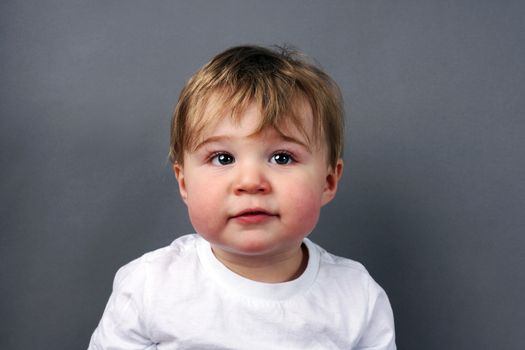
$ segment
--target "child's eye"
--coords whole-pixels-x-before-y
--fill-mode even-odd
[[[287,165],[293,162],[294,160],[293,156],[289,153],[280,151],[272,155],[270,161],[273,163],[281,165]]]
[[[215,165],[226,165],[230,164],[234,162],[234,157],[231,155],[227,153],[215,153],[210,159],[212,164]]]

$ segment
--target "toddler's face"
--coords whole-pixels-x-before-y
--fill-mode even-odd
[[[243,111],[239,123],[234,122],[230,116],[225,116],[216,123],[205,128],[195,151],[189,151],[184,154],[184,166],[174,166],[182,197],[188,207],[190,219],[196,231],[209,241],[215,251],[245,257],[249,256],[268,257],[296,249],[301,245],[302,239],[313,230],[318,220],[321,207],[333,198],[342,169],[342,161],[333,169],[327,165],[326,148],[309,144],[304,135],[293,126],[280,131],[286,136],[271,128],[256,133],[261,116],[256,105],[252,104]],[[305,102],[301,109],[307,131],[311,134],[312,110]],[[212,101],[206,110],[210,112],[215,110]]]

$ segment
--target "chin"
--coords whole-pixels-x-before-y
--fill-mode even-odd
[[[270,253],[276,249],[279,245],[277,243],[270,240],[259,237],[249,237],[245,236],[241,240],[234,242],[217,242],[216,245],[218,247],[233,254],[239,255],[250,256],[255,256],[262,255]]]
[[[275,246],[267,243],[268,242],[262,242],[259,240],[246,240],[241,243],[234,246],[227,246],[222,248],[236,254],[240,255],[253,256],[262,255],[268,253],[272,251]]]
[[[230,251],[237,254],[241,255],[250,256],[260,256],[274,253],[278,253],[287,250],[291,248],[300,246],[302,241],[302,237],[296,240],[290,241],[279,241],[277,242],[268,240],[260,239],[247,239],[231,248]]]

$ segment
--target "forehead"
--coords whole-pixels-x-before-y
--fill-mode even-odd
[[[242,104],[233,106],[222,96],[218,94],[213,94],[208,99],[201,112],[197,114],[193,124],[190,128],[192,143],[189,148],[195,147],[213,134],[229,132],[228,128],[236,127],[240,126],[249,131],[249,133],[254,135],[263,133],[271,128],[276,131],[284,137],[288,137],[292,136],[297,139],[301,139],[304,144],[312,145],[317,138],[313,137],[314,132],[312,108],[305,98],[296,98],[291,109],[278,115],[265,115],[264,107],[259,103],[252,99]]]

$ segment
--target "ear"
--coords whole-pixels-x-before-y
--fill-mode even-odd
[[[324,205],[331,201],[335,196],[337,189],[338,182],[342,175],[343,171],[343,160],[339,159],[336,164],[335,168],[330,167],[327,174],[325,183],[325,187],[322,196],[322,205]]]
[[[184,173],[184,169],[183,168],[180,164],[176,163],[174,163],[172,168],[178,183],[179,191],[182,199],[187,205],[187,191],[185,183]]]

